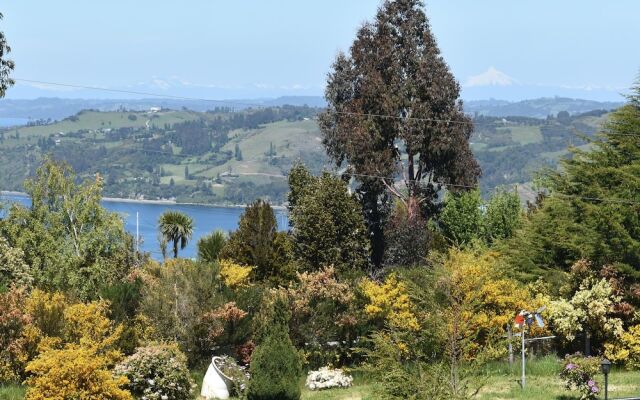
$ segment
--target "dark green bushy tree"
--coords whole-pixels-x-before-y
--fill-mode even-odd
[[[11,48],[8,44],[3,32],[0,32],[0,98],[4,97],[7,89],[15,83],[13,79],[11,79],[9,75],[14,69],[15,65],[12,60],[6,59],[6,55],[7,55],[11,52]],[[0,20],[2,20],[3,16],[0,12]]]
[[[290,175],[290,201],[293,200],[290,217],[293,227],[293,246],[295,259],[305,271],[316,270],[332,265],[339,271],[367,269],[369,257],[369,244],[361,206],[357,199],[349,193],[345,182],[326,173],[318,177],[312,177],[303,165],[296,165]]]
[[[248,389],[247,396],[248,400],[300,400],[301,393],[299,382],[302,373],[300,356],[291,341],[288,332],[288,321],[282,317],[288,315],[285,303],[275,300],[273,314],[270,318],[270,326],[263,339],[253,353],[250,365],[251,378]]]
[[[445,237],[451,241],[455,246],[465,246],[477,239],[481,237],[483,218],[481,208],[482,202],[479,190],[460,192],[456,193],[448,192],[445,198],[445,204],[439,218],[439,225]]]
[[[486,207],[486,212],[484,216],[484,236],[487,243],[491,244],[496,241],[506,239],[512,237],[517,229],[522,225],[523,219],[523,213],[518,193],[500,190],[492,196]]]
[[[245,265],[255,266],[255,277],[260,280],[269,279],[277,281],[292,274],[290,270],[289,243],[285,233],[279,232],[274,212],[270,204],[262,200],[258,200],[247,208],[240,218],[238,230],[231,233],[227,242],[220,254],[220,258],[228,258]]]
[[[549,192],[539,208],[530,215],[524,227],[507,247],[510,262],[522,274],[532,278],[544,274],[545,269],[559,269],[568,270],[573,263],[582,258],[590,259],[596,265],[614,264],[628,273],[637,276],[640,269],[640,215],[638,202],[640,198],[640,87],[636,86],[628,104],[614,112],[599,137],[592,141],[590,152],[572,148],[573,157],[563,161],[561,171],[547,171],[543,176],[542,182]]]

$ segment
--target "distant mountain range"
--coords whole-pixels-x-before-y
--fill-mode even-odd
[[[55,98],[20,99],[0,99],[0,118],[11,118],[46,119],[59,120],[74,115],[81,110],[92,109],[101,111],[132,110],[147,110],[152,107],[158,107],[176,110],[188,109],[195,111],[202,111],[211,110],[217,107],[223,107],[238,110],[268,106],[281,106],[285,105],[317,107],[322,107],[326,105],[324,98],[317,96],[288,96],[269,99],[220,100],[186,100],[158,98],[118,100],[114,99],[77,99]],[[491,100],[473,100],[465,102],[465,111],[470,114],[474,114],[490,116],[520,116],[536,118],[544,118],[550,115],[555,115],[561,111],[568,111],[571,115],[597,110],[609,110],[617,108],[623,104],[619,102],[606,102],[558,97],[552,97],[519,101]]]

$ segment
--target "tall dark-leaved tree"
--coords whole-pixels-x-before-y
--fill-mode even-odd
[[[472,121],[462,112],[462,103],[459,99],[460,87],[441,55],[420,0],[387,0],[379,9],[374,21],[366,24],[359,30],[348,54],[339,53],[329,74],[325,96],[328,103],[327,111],[320,116],[320,125],[323,135],[323,143],[329,155],[337,165],[348,167],[348,171],[361,181],[366,218],[383,218],[381,198],[387,192],[398,198],[407,207],[409,219],[422,212],[424,217],[434,211],[438,194],[444,184],[474,185],[481,171],[469,147],[469,139],[473,129]],[[370,228],[377,239],[383,233],[374,229],[380,222],[369,221]],[[399,177],[403,179],[403,186],[394,182]]]
[[[15,65],[13,61],[7,58],[7,56],[11,51],[10,47],[3,32],[0,30],[0,98],[4,97],[7,89],[14,84],[14,80],[10,78],[10,74],[14,69]],[[0,22],[3,18],[2,12],[0,13]]]

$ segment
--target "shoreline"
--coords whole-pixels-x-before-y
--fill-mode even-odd
[[[106,197],[102,197],[101,201],[108,202],[130,203],[164,205],[178,205],[199,206],[217,208],[246,208],[249,204],[224,204],[202,203],[178,202],[174,200],[166,199],[150,200],[152,199],[134,199],[128,198]],[[0,196],[6,196],[4,195],[15,196],[28,197],[28,194],[24,192],[14,191],[0,191]],[[271,207],[275,210],[285,210],[287,207],[280,205],[272,205]]]

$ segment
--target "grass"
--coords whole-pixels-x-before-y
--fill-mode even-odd
[[[353,386],[353,387],[345,389],[334,389],[318,391],[311,391],[305,388],[302,393],[302,399],[305,400],[374,400],[376,391],[375,389],[375,385],[371,383],[361,383]]]
[[[545,400],[549,399],[568,400],[578,399],[577,393],[566,390],[563,385],[563,381],[558,377],[562,367],[560,361],[554,356],[537,358],[527,362],[526,386],[523,390],[520,385],[521,368],[517,359],[512,369],[504,362],[490,364],[484,367],[481,374],[486,378],[477,398],[482,400],[495,399],[518,399]],[[628,371],[621,369],[615,369],[609,375],[609,398],[613,399],[640,395],[640,371]],[[600,375],[595,377],[601,389],[604,389],[604,377]]]
[[[20,133],[21,140],[30,137],[47,137],[51,134],[62,132],[66,133],[75,132],[82,129],[90,130],[101,129],[117,129],[123,127],[144,127],[147,120],[150,120],[150,124],[162,127],[165,123],[172,124],[197,119],[199,114],[186,111],[175,111],[161,112],[153,115],[158,117],[151,118],[152,114],[144,112],[104,112],[86,111],[79,115],[77,121],[65,120],[48,125],[41,126],[23,127],[17,129]],[[137,117],[135,121],[130,120],[127,116],[131,114]],[[15,134],[15,129],[8,131],[7,136]]]
[[[540,126],[510,126],[509,128],[511,131],[512,140],[522,145],[533,143],[539,143],[543,141],[543,137],[540,130]]]
[[[577,393],[566,390],[558,375],[562,366],[556,357],[541,357],[527,362],[527,384],[524,390],[519,386],[520,372],[518,361],[511,370],[506,362],[497,362],[488,364],[480,371],[482,386],[476,399],[483,400],[505,400],[509,399],[520,400],[579,400]],[[376,384],[357,372],[354,376],[354,386],[346,389],[335,389],[319,391],[313,391],[303,388],[302,393],[302,400],[373,400],[377,399],[378,388]],[[628,371],[621,369],[614,369],[609,376],[609,398],[613,399],[636,396],[640,396],[640,371]],[[0,400],[20,400],[24,398],[25,390],[22,386],[0,386]],[[196,395],[200,393],[200,388],[204,375],[204,369],[198,369],[191,372],[192,377],[198,386],[195,390]],[[603,375],[595,377],[603,390]]]
[[[22,386],[14,385],[0,385],[0,400],[20,400],[24,398],[25,394],[25,390]]]

